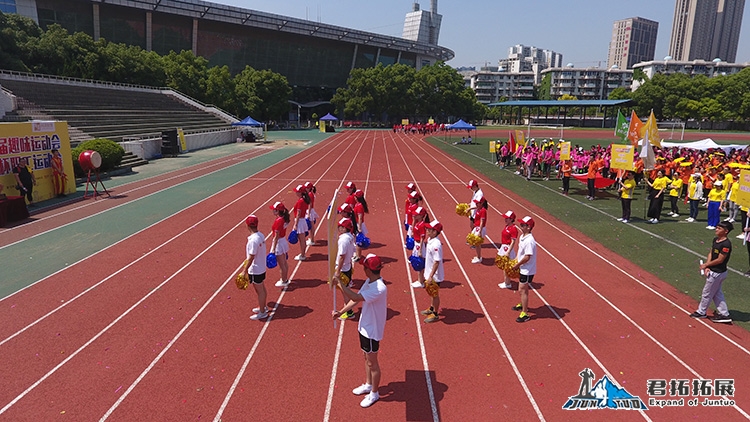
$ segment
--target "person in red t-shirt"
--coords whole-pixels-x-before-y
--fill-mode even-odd
[[[497,255],[508,256],[511,260],[516,258],[516,248],[518,236],[518,230],[515,224],[516,215],[509,209],[503,216],[505,220],[505,226],[501,233],[501,246]],[[497,285],[501,288],[508,289],[512,288],[511,280],[503,270],[504,282]]]
[[[315,226],[319,217],[317,213],[314,208],[315,202],[315,196],[317,192],[316,187],[309,181],[304,184],[304,187],[310,199],[310,203],[308,209],[306,217],[310,222],[309,237],[306,243],[307,246],[316,246],[315,237]]]
[[[486,231],[487,211],[488,205],[486,199],[483,197],[477,200],[474,200],[477,206],[474,218],[474,224],[473,233],[482,238],[486,237]],[[482,244],[480,244],[475,246],[476,255],[471,262],[473,264],[482,263]]]
[[[413,221],[412,232],[414,240],[414,248],[412,251],[412,256],[415,256],[425,258],[426,235],[425,226],[430,220],[426,210],[424,207],[418,206],[413,212]],[[424,287],[424,271],[422,270],[417,271],[417,280],[412,282],[411,286],[414,288],[420,288]]]
[[[306,259],[305,253],[306,247],[306,234],[309,230],[306,220],[307,211],[310,203],[310,198],[303,185],[298,185],[294,190],[298,198],[292,210],[293,223],[292,227],[297,230],[300,249],[300,254],[295,256],[294,260],[303,261]]]
[[[356,204],[356,200],[354,196],[354,192],[357,190],[356,186],[353,182],[349,181],[345,186],[345,190],[348,195],[344,202],[348,203],[350,206],[354,207]]]
[[[353,208],[354,216],[357,223],[358,230],[365,236],[369,233],[365,224],[365,214],[369,213],[369,209],[363,192],[364,191],[358,190],[354,192],[354,196],[357,202]],[[354,263],[358,261],[362,255],[360,246],[356,245],[354,260]]]
[[[275,284],[276,287],[285,287],[289,285],[290,281],[288,277],[288,266],[287,257],[289,249],[289,245],[286,238],[286,229],[290,221],[290,215],[283,202],[277,202],[270,206],[276,218],[272,224],[271,233],[273,237],[271,243],[270,252],[275,254],[279,269],[282,277]]]
[[[404,214],[404,228],[408,233],[409,227],[412,223],[412,216],[410,213],[409,208],[411,204],[409,195],[413,192],[417,190],[416,183],[410,183],[406,185],[407,192],[407,198],[405,199]]]
[[[422,196],[416,191],[412,191],[409,195],[409,204],[407,208],[407,214],[410,218],[409,217],[408,224],[407,237],[413,237],[413,214],[416,209],[420,206],[419,203],[422,199]]]

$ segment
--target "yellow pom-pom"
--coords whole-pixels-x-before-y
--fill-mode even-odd
[[[456,205],[456,213],[461,216],[468,217],[470,214],[470,209],[469,204],[464,203],[460,203]]]
[[[236,283],[237,287],[241,290],[245,290],[248,288],[249,284],[249,278],[246,273],[243,271],[239,273],[238,272],[236,279]]]
[[[509,260],[508,264],[505,270],[507,276],[512,279],[516,279],[520,277],[520,269],[516,268],[516,269],[512,268],[517,264],[517,259],[511,259],[513,260]]]
[[[497,268],[503,271],[506,269],[509,261],[510,260],[508,256],[504,255],[497,255],[495,259],[495,264]]]
[[[476,247],[477,247],[483,243],[483,237],[479,236],[472,231],[466,237],[466,242],[470,245]]]
[[[439,295],[439,291],[440,287],[439,286],[433,279],[430,279],[425,282],[425,290],[430,297],[436,297]]]

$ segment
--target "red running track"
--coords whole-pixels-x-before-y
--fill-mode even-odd
[[[80,262],[12,297],[0,301],[0,352],[5,358],[0,366],[4,387],[0,392],[0,419],[19,421],[51,420],[62,416],[76,420],[290,420],[350,420],[366,417],[375,420],[626,420],[747,419],[750,397],[747,386],[750,335],[740,328],[689,319],[695,301],[496,184],[485,179],[419,138],[382,131],[346,131],[206,199],[202,202],[97,254],[97,267]],[[379,402],[364,410],[350,390],[363,381],[364,367],[354,320],[333,327],[330,317],[332,291],[326,286],[327,259],[325,243],[308,249],[309,261],[290,261],[293,284],[283,291],[272,286],[279,272],[270,269],[266,284],[275,312],[266,323],[248,320],[256,301],[254,292],[236,290],[232,280],[244,257],[244,217],[253,211],[261,217],[262,232],[267,233],[273,218],[267,206],[277,200],[293,202],[292,186],[309,179],[317,183],[319,214],[331,198],[342,203],[341,188],[350,179],[364,189],[372,211],[367,217],[373,251],[387,260],[383,275],[388,284],[388,321],[380,355],[383,372]],[[489,241],[484,245],[482,265],[468,264],[474,253],[464,243],[468,222],[454,213],[455,204],[471,198],[464,181],[477,177],[491,206],[488,227],[490,241],[498,241],[502,212],[508,209],[536,218],[535,236],[539,243],[539,269],[530,300],[532,319],[524,324],[515,323],[516,292],[497,289],[501,273],[491,264],[496,250]],[[645,402],[647,379],[735,378],[735,406],[710,408],[685,406],[643,411],[606,410],[566,411],[561,407],[580,387],[579,371],[590,367],[598,379],[605,375]],[[425,326],[417,312],[429,303],[425,293],[408,287],[414,274],[406,264],[401,223],[405,184],[416,181],[432,217],[443,222],[446,278],[441,293],[443,308],[441,322]],[[357,268],[354,279],[361,280],[362,270]],[[324,224],[317,239],[325,239]]]

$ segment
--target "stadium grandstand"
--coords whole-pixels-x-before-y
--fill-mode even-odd
[[[0,0],[4,11],[32,17],[43,29],[56,22],[71,32],[85,32],[95,39],[104,38],[111,42],[135,45],[160,54],[188,50],[207,59],[210,66],[227,65],[232,73],[239,73],[247,64],[258,70],[268,69],[286,76],[293,89],[293,100],[301,102],[330,99],[338,87],[344,86],[351,69],[399,63],[419,69],[424,66],[452,59],[455,52],[436,44],[439,27],[429,21],[439,22],[436,0],[432,1],[433,10],[418,23],[413,23],[415,11],[406,16],[405,37],[415,34],[414,39],[394,37],[253,10],[196,0]],[[428,40],[418,36],[420,30],[413,25],[429,25],[433,34]]]

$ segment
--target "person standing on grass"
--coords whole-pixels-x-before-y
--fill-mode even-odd
[[[588,193],[586,199],[590,200],[594,200],[596,191],[595,188],[595,182],[597,173],[601,170],[601,161],[598,159],[598,155],[591,153],[588,163],[587,178],[587,191]]]
[[[737,195],[739,188],[739,179],[733,179],[731,185],[726,185],[729,190],[727,197],[727,203],[726,207],[728,211],[728,217],[723,221],[727,221],[733,223],[737,220],[742,220],[738,215],[740,206],[736,203]],[[727,183],[728,177],[725,176],[725,183]]]
[[[425,249],[425,266],[424,270],[425,288],[431,298],[431,304],[429,308],[420,313],[428,317],[423,321],[428,324],[439,320],[440,301],[439,292],[439,288],[428,290],[428,286],[431,280],[439,285],[444,279],[443,253],[442,244],[438,237],[443,230],[443,226],[437,219],[425,224],[425,232],[428,240]]]
[[[562,175],[562,183],[563,195],[567,196],[569,193],[570,183],[570,179],[573,169],[572,162],[569,158],[568,160],[562,160],[560,171]]]
[[[631,206],[634,190],[636,185],[633,172],[626,170],[625,179],[619,181],[620,187],[620,192],[622,213],[622,217],[616,220],[620,221],[624,223],[628,223],[631,217]]]
[[[533,280],[536,270],[537,245],[534,237],[531,233],[535,225],[534,220],[529,215],[520,220],[520,226],[522,233],[519,239],[517,256],[518,260],[513,269],[520,269],[519,286],[519,290],[522,302],[513,307],[514,310],[521,311],[515,322],[523,323],[530,319],[528,313],[528,292],[530,284]]]
[[[242,270],[248,277],[250,283],[254,288],[257,294],[258,300],[258,307],[253,309],[254,314],[249,318],[252,320],[260,320],[268,317],[268,309],[266,305],[267,294],[264,283],[266,275],[266,252],[265,237],[258,229],[259,219],[254,215],[249,215],[245,221],[247,227],[251,234],[247,239],[246,250],[246,259]]]
[[[483,239],[486,237],[486,226],[488,205],[486,199],[483,197],[478,200],[474,200],[473,204],[476,208],[474,219],[474,226],[471,232]],[[482,262],[482,244],[474,246],[477,255],[471,261],[472,264],[477,264]]]
[[[305,252],[306,248],[306,233],[309,229],[306,220],[307,211],[310,203],[310,198],[303,185],[298,185],[294,190],[298,198],[293,208],[292,213],[294,219],[292,227],[297,231],[299,241],[300,253],[293,259],[300,261],[304,261],[306,258]]]
[[[693,174],[688,185],[688,193],[687,191],[689,206],[689,217],[685,220],[688,222],[693,222],[698,218],[699,204],[703,197],[703,186],[701,174],[696,169],[696,173]]]
[[[360,346],[364,354],[366,379],[365,383],[351,390],[356,395],[366,395],[359,404],[365,409],[375,403],[379,398],[378,390],[381,377],[381,370],[378,360],[379,345],[383,337],[387,314],[387,288],[381,276],[382,262],[380,258],[373,254],[368,254],[364,259],[360,260],[367,278],[358,292],[352,291],[343,280],[338,279],[338,285],[349,302],[340,310],[332,312],[332,318],[338,318],[350,311],[358,302],[363,302],[358,328],[360,342]]]
[[[722,284],[726,278],[727,274],[727,265],[731,256],[732,242],[726,237],[733,229],[732,223],[728,222],[720,222],[715,229],[715,237],[713,240],[711,249],[708,254],[705,262],[699,266],[706,279],[698,309],[689,316],[695,318],[705,318],[708,307],[712,300],[716,307],[716,314],[710,319],[714,322],[721,323],[731,323],[729,312],[722,290]]]
[[[497,255],[506,256],[511,260],[516,258],[516,244],[518,237],[518,230],[515,224],[516,215],[509,209],[503,216],[505,220],[505,226],[501,233],[501,245],[499,250]],[[503,289],[508,289],[512,288],[511,280],[505,271],[503,270],[504,282],[499,284],[498,286]]]
[[[270,251],[276,256],[277,264],[279,268],[281,278],[275,284],[276,287],[285,287],[289,285],[290,281],[288,275],[288,265],[287,256],[290,248],[286,236],[286,229],[290,222],[290,215],[283,202],[277,202],[270,206],[275,218],[271,228],[272,234],[272,241]]]
[[[670,207],[670,216],[675,218],[679,217],[679,211],[678,204],[679,196],[682,190],[683,182],[680,176],[677,172],[673,172],[672,179],[668,186],[669,190]]]
[[[649,223],[655,224],[659,222],[664,199],[664,191],[667,187],[670,181],[670,179],[665,176],[663,170],[657,170],[656,177],[653,182],[646,179],[646,182],[651,189],[649,197],[650,201],[649,203],[647,215],[649,218]]]
[[[721,207],[726,197],[726,193],[723,187],[723,182],[720,180],[716,180],[708,194],[708,206],[707,229],[715,229],[720,221]]]
[[[350,218],[343,217],[339,220],[337,229],[339,235],[337,245],[338,245],[334,276],[335,279],[340,279],[343,273],[349,281],[349,286],[353,286],[352,279],[353,267],[352,269],[353,258],[355,251],[355,239],[353,235],[353,224]],[[343,320],[353,317],[354,311],[350,308],[347,312],[343,314],[339,317]]]
[[[474,229],[474,218],[477,210],[476,205],[477,201],[484,197],[482,190],[480,189],[477,181],[473,179],[467,183],[467,188],[471,189],[473,193],[471,201],[469,202],[470,206],[470,213],[469,217],[470,221],[470,230]]]
[[[310,221],[309,232],[309,237],[306,243],[307,246],[316,246],[315,237],[315,226],[319,217],[314,207],[315,203],[315,198],[317,190],[315,186],[309,181],[304,184],[304,187],[310,199],[310,203],[307,212],[306,219]]]

